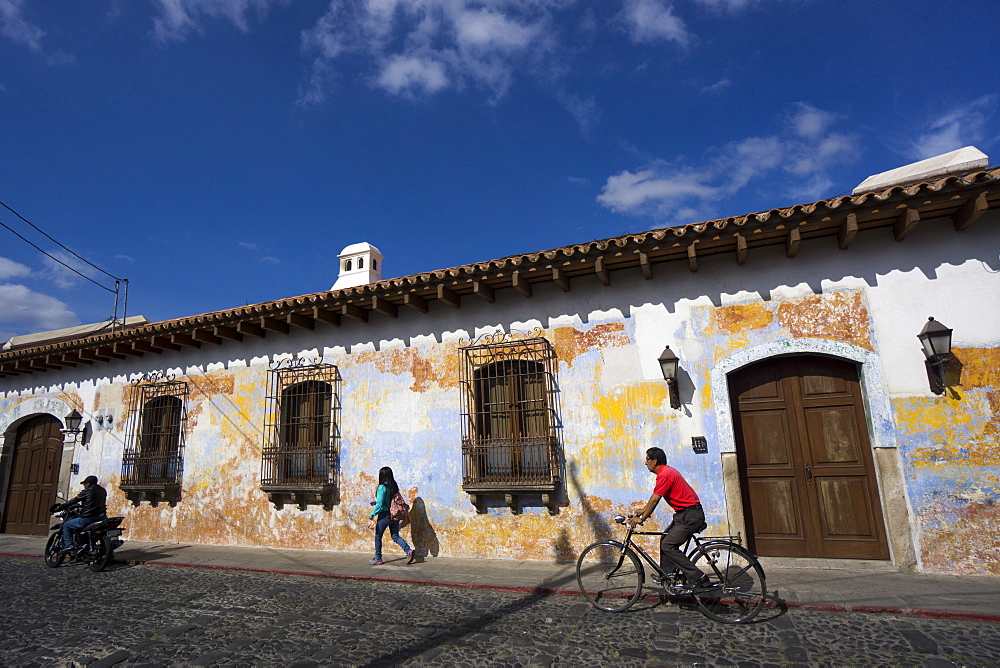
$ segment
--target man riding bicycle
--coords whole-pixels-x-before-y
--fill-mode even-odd
[[[666,464],[666,455],[660,447],[652,447],[647,450],[645,464],[648,470],[657,477],[652,495],[638,516],[628,518],[628,522],[633,528],[650,517],[661,499],[665,499],[674,511],[672,521],[660,541],[660,568],[666,574],[678,568],[687,579],[687,588],[692,590],[709,584],[709,579],[679,548],[694,534],[705,528],[705,518],[699,497],[679,472]]]

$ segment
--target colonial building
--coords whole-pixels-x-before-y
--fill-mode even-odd
[[[391,465],[413,506],[412,543],[427,555],[568,560],[593,539],[610,535],[612,513],[641,507],[653,484],[642,463],[645,448],[660,445],[701,494],[712,533],[739,533],[758,554],[791,558],[866,559],[932,572],[1000,574],[1000,259],[1000,171],[964,154],[873,177],[851,195],[787,208],[623,236],[386,280],[381,255],[370,243],[349,245],[337,260],[340,278],[330,291],[61,340],[34,339],[0,353],[0,514],[3,532],[44,533],[55,493],[75,493],[81,476],[94,473],[108,487],[110,512],[127,516],[128,537],[139,540],[368,552],[373,548],[365,523],[380,466]]]

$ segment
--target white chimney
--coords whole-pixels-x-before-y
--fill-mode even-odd
[[[331,290],[335,290],[371,284],[381,280],[381,263],[383,256],[377,248],[366,242],[360,242],[345,247],[339,255],[339,276]]]

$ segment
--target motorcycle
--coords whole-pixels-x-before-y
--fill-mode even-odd
[[[68,553],[63,551],[62,523],[67,520],[79,516],[79,511],[74,508],[56,510],[58,503],[52,507],[53,516],[57,519],[51,528],[52,532],[46,544],[44,554],[45,564],[51,568],[59,567],[67,557],[72,561],[85,562],[91,571],[96,572],[102,571],[113,558],[114,551],[123,545],[121,523],[125,517],[112,517],[95,521],[75,531],[75,545]]]

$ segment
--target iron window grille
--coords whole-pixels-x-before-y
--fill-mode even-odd
[[[560,482],[560,470],[557,436],[555,353],[552,344],[543,337],[509,339],[503,334],[487,337],[485,342],[461,348],[462,359],[460,382],[463,400],[462,424],[463,488],[469,492],[543,492],[548,504],[548,492],[556,490]]]
[[[261,486],[279,507],[287,500],[294,500],[302,507],[309,503],[322,503],[329,506],[335,489],[339,464],[339,427],[337,418],[340,410],[339,386],[340,376],[337,366],[323,363],[301,364],[296,361],[289,367],[270,370],[270,376],[262,460]]]
[[[129,405],[128,427],[122,465],[122,489],[135,505],[146,499],[155,504],[164,499],[174,503],[178,500],[183,467],[184,438],[187,415],[186,407],[189,391],[187,382],[172,380],[144,380],[137,383]]]

